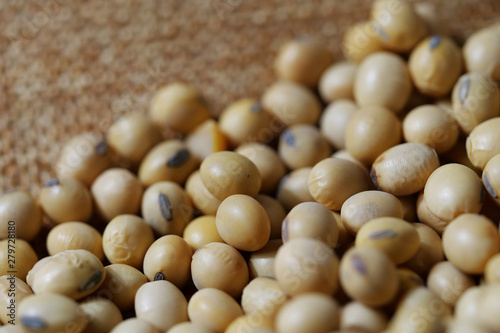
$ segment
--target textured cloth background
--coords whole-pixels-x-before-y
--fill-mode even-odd
[[[371,0],[105,0],[0,0],[0,191],[21,187],[35,193],[39,184],[53,176],[52,167],[61,145],[76,133],[93,130],[106,131],[113,119],[129,111],[146,111],[150,99],[156,88],[166,83],[181,80],[197,86],[212,106],[215,115],[226,105],[239,97],[259,97],[263,90],[275,80],[272,66],[274,57],[281,44],[297,35],[309,35],[322,38],[338,59],[342,58],[339,42],[343,33],[350,24],[368,17]],[[426,0],[436,4],[439,15],[459,42],[474,30],[500,20],[500,0]]]

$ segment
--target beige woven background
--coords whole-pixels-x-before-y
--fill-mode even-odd
[[[61,145],[75,133],[91,130],[105,131],[117,116],[130,111],[145,111],[154,90],[165,83],[181,80],[198,86],[217,114],[227,104],[240,97],[257,97],[274,79],[272,64],[277,50],[283,42],[297,35],[309,35],[321,38],[341,60],[339,40],[346,28],[354,22],[367,18],[371,0],[365,0],[106,0],[0,0],[0,191],[20,187],[35,192],[39,184],[53,176],[51,165],[55,160]],[[461,41],[474,30],[500,20],[500,0],[425,0],[434,3],[452,35]]]

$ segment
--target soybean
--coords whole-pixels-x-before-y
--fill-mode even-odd
[[[202,163],[200,167],[200,174],[203,184],[211,194],[221,201],[234,194],[245,194],[253,197],[258,194],[261,188],[261,177],[259,171],[253,162],[244,156],[234,152],[228,151],[214,153],[207,157]]]
[[[38,201],[45,214],[56,224],[71,221],[80,221],[85,222],[89,220],[93,212],[92,197],[87,187],[77,180],[72,178],[66,178],[59,180],[54,178],[43,184],[38,197]]]
[[[141,200],[143,193],[143,187],[136,175],[128,170],[121,168],[112,168],[102,173],[93,183],[91,187],[91,191],[95,204],[96,210],[101,217],[107,221],[111,220],[115,217],[122,214],[135,214],[139,212]]]
[[[83,249],[88,251],[95,255],[100,260],[104,259],[103,244],[103,239],[100,233],[93,227],[88,224],[81,222],[66,222],[56,226],[51,230],[47,236],[46,245],[49,255],[54,255],[57,253],[67,250],[72,250]]]
[[[168,281],[163,280],[146,283],[139,288],[135,296],[135,311],[137,318],[146,320],[152,324],[162,332],[166,331],[175,325],[182,322],[188,321],[188,315],[187,311],[188,303],[185,297],[182,293],[175,285]]]
[[[16,238],[25,239],[23,240],[29,241],[33,240],[41,229],[42,225],[42,212],[40,208],[29,194],[20,190],[16,190],[0,194],[0,239],[5,239],[14,234]]]
[[[192,203],[189,197],[182,187],[176,183],[171,181],[162,181],[151,186],[143,193],[141,209],[143,218],[150,226],[156,235],[165,235],[170,234],[181,235],[187,223],[192,219],[193,211]]]
[[[151,228],[145,220],[137,216],[125,214],[116,217],[107,224],[102,236],[102,246],[108,260],[113,264],[126,264],[141,269],[145,254],[149,247],[154,241],[154,234]]]
[[[192,155],[186,144],[180,140],[172,139],[160,143],[153,147],[144,158],[139,166],[138,177],[145,186],[149,186],[157,182],[164,181],[172,181],[182,185],[193,171],[198,167],[199,163],[198,159]]]
[[[193,253],[190,247],[184,239],[176,235],[166,235],[156,240],[148,249],[144,257],[144,273],[149,281],[166,280],[174,284],[176,287],[181,288],[186,284],[190,276],[190,270],[191,258]]]

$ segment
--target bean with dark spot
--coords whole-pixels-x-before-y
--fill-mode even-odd
[[[164,219],[168,221],[172,221],[173,217],[172,207],[170,202],[168,198],[165,194],[161,193],[160,192],[158,199],[160,210],[162,215]]]
[[[189,150],[184,148],[178,151],[168,159],[167,164],[168,167],[178,167],[182,165],[190,156],[190,154]]]

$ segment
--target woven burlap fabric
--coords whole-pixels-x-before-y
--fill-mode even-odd
[[[152,94],[161,85],[178,80],[190,83],[200,88],[216,115],[229,103],[240,97],[259,97],[263,90],[275,80],[272,68],[274,56],[281,44],[297,35],[308,35],[323,39],[339,60],[342,56],[339,41],[349,24],[367,18],[371,0],[185,0],[0,0],[0,191],[15,188],[23,188],[35,193],[40,183],[54,175],[52,167],[62,144],[76,133],[92,130],[105,132],[114,118],[131,111],[146,112]],[[438,12],[451,35],[461,41],[474,30],[495,22],[500,16],[500,0],[433,0]]]

